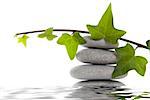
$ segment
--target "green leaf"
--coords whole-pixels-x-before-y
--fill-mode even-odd
[[[119,39],[126,33],[125,31],[116,29],[115,27],[114,29],[113,20],[113,16],[111,7],[111,3],[102,17],[99,23],[97,23],[99,24],[95,26],[93,25],[87,25],[87,27],[89,31],[90,35],[91,33],[91,37],[93,40],[97,40],[104,39],[108,42],[114,44],[116,44],[118,40]]]
[[[148,48],[150,49],[150,40],[147,40],[146,43]]]
[[[80,36],[79,32],[76,32],[72,35],[66,33],[62,34],[62,36],[58,39],[57,43],[61,45],[65,45],[67,52],[71,60],[73,60],[76,54],[78,47],[79,44],[84,44],[85,42],[85,40]]]
[[[26,43],[28,38],[30,38],[26,35],[22,35],[24,36],[18,38],[18,43],[22,43],[26,48],[27,44]]]
[[[84,37],[80,37],[82,36],[78,33],[80,32],[74,32],[73,34],[73,38],[77,40],[75,41],[78,41],[79,44],[85,44],[87,42],[82,38]]]
[[[98,26],[87,25],[87,27],[89,31],[90,35],[91,33],[91,38],[95,40],[99,40],[105,38],[105,35],[101,32],[100,28],[96,27]]]
[[[128,44],[124,47],[122,47],[115,49],[117,54],[117,59],[118,57],[117,62],[117,66],[114,71],[112,75],[113,78],[123,75],[127,73],[128,73],[128,71],[132,70],[136,70],[136,72],[142,76],[144,76],[146,69],[146,64],[149,62],[146,60],[147,59],[141,56],[135,56],[135,51],[133,47],[129,44]]]
[[[53,28],[47,28],[49,29],[45,30],[45,32],[41,34],[38,35],[39,38],[48,38],[46,39],[50,41],[57,37],[57,36],[52,34],[53,30]]]

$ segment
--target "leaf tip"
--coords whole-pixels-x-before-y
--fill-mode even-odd
[[[112,5],[110,1],[109,7],[113,6]]]
[[[70,57],[70,60],[73,60],[74,58],[75,57]]]
[[[112,74],[112,79],[115,79],[117,77],[114,71]]]
[[[87,24],[86,26],[88,30],[89,29],[91,25]]]
[[[112,4],[110,3],[107,9],[108,10],[110,10],[111,12],[112,8]]]

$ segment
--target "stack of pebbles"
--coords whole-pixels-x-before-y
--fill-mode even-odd
[[[82,50],[77,53],[76,57],[80,62],[87,63],[84,65],[80,65],[76,67],[73,68],[70,73],[72,77],[77,78],[75,79],[92,80],[108,80],[112,79],[112,74],[115,68],[114,64],[116,64],[116,59],[117,61],[116,55],[114,51],[111,50],[114,49],[118,47],[118,44],[111,44],[107,42],[103,39],[99,40],[96,41],[91,39],[89,36],[85,36],[84,39],[86,40],[86,44],[83,45],[87,48]],[[125,74],[124,76],[116,77],[118,78],[122,78],[126,76]]]

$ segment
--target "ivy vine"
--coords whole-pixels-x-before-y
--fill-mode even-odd
[[[103,39],[111,44],[118,44],[118,40],[121,40],[127,42],[127,43],[125,46],[116,48],[115,51],[117,55],[117,65],[112,75],[113,78],[123,75],[127,73],[131,70],[135,70],[136,72],[142,76],[144,76],[146,69],[146,64],[148,63],[147,59],[141,56],[136,56],[135,54],[135,50],[138,48],[150,49],[150,40],[146,41],[146,45],[141,44],[127,39],[122,38],[126,33],[126,31],[122,30],[116,29],[113,24],[113,16],[112,11],[111,4],[110,4],[97,25],[89,25],[88,23],[87,27],[88,31],[79,30],[69,29],[56,29],[52,28],[52,27],[45,30],[40,30],[27,32],[17,33],[16,36],[18,38],[18,42],[23,44],[26,48],[26,42],[29,37],[27,34],[36,33],[41,33],[37,35],[40,38],[45,38],[49,41],[51,41],[56,38],[59,37],[53,34],[54,31],[59,32],[57,31],[65,32],[58,38],[57,43],[57,44],[64,45],[66,48],[68,55],[71,60],[73,60],[76,55],[77,51],[79,45],[82,45],[86,43],[86,42],[82,36],[79,34],[84,33],[85,33],[89,34],[91,39],[95,40],[95,41]],[[132,48],[134,47],[130,44],[133,44],[137,46],[136,48]],[[70,34],[66,32],[71,32],[74,34]],[[23,36],[19,37],[17,36],[21,35]]]

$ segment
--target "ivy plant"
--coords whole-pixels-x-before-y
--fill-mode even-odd
[[[71,35],[67,33],[62,34],[62,36],[58,39],[57,43],[61,45],[65,45],[66,49],[71,60],[73,60],[76,54],[78,47],[78,45],[83,44],[85,44],[86,43],[84,39],[80,36],[79,32],[75,32]]]
[[[113,24],[113,16],[111,4],[110,4],[97,25],[89,25],[91,24],[86,25],[88,30],[88,31],[79,30],[69,29],[55,29],[51,27],[45,30],[41,30],[35,31],[25,32],[16,34],[16,36],[23,35],[22,37],[18,37],[18,42],[23,44],[26,48],[26,43],[29,36],[27,36],[27,34],[34,33],[41,33],[37,35],[40,38],[45,38],[49,41],[51,41],[58,37],[57,44],[64,45],[67,51],[69,57],[72,61],[75,57],[77,52],[78,46],[86,43],[86,42],[82,36],[79,34],[84,33],[85,33],[89,34],[91,39],[95,40],[95,41],[103,39],[109,43],[112,44],[116,44],[120,43],[117,41],[120,40],[127,42],[127,44],[123,47],[119,47],[115,49],[115,51],[117,55],[117,65],[112,75],[113,78],[123,75],[127,73],[131,70],[135,70],[139,75],[144,76],[146,69],[146,64],[148,63],[147,59],[142,56],[135,56],[136,50],[138,48],[150,49],[150,40],[146,41],[146,45],[141,44],[127,39],[122,38],[122,36],[124,36],[126,32],[126,31],[118,29],[115,28]],[[56,32],[58,31],[65,32],[59,37],[53,34],[54,30]],[[137,48],[135,50],[131,44],[133,44],[137,46]],[[71,32],[73,34],[68,34]]]
[[[117,30],[119,29],[114,28],[113,21],[113,17],[111,7],[111,3],[102,17],[99,23],[97,24],[99,25],[94,26],[96,25],[87,25],[87,27],[89,31],[90,35],[91,33],[91,37],[93,40],[97,40],[104,39],[108,42],[114,44],[115,44],[119,41],[117,40],[120,39],[126,32],[122,30]]]
[[[143,76],[144,76],[146,68],[146,64],[148,63],[146,59],[147,58],[145,58],[141,56],[135,56],[135,49],[129,44],[128,43],[125,47],[121,47],[116,49],[117,57],[118,57],[117,66],[114,72],[113,71],[113,75],[112,75],[114,78],[118,76],[126,74],[129,70],[136,70],[137,73]]]
[[[26,42],[29,37],[30,36],[28,36],[24,34],[23,36],[18,38],[18,43],[22,43],[26,48],[27,44]]]
[[[44,33],[38,35],[39,38],[45,38],[50,41],[57,37],[57,36],[52,34],[53,30],[53,28],[50,28],[46,29]]]

